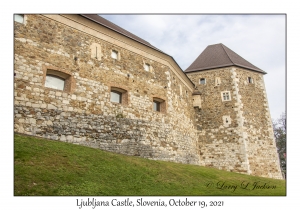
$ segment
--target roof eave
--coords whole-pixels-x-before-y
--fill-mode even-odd
[[[264,75],[268,73],[262,70],[255,69],[250,67],[248,67],[241,65],[233,64],[229,64],[227,65],[213,66],[209,67],[201,68],[186,70],[185,69],[184,73],[190,73],[200,71],[202,71],[216,69],[226,67],[235,66],[240,67],[253,71],[264,74]]]
[[[87,16],[83,14],[80,14],[80,16],[84,16],[83,17],[88,19],[109,29],[115,32],[127,37],[128,38],[140,43],[151,48],[164,54],[169,55],[151,45],[149,45],[138,40],[125,34],[120,32],[117,30],[113,29],[113,28],[106,25]]]

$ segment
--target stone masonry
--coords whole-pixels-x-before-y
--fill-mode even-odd
[[[152,159],[216,167],[220,169],[260,176],[281,179],[281,176],[262,74],[237,67],[226,67],[207,71],[195,72],[185,74],[171,57],[142,41],[138,41],[79,15],[25,15],[26,23],[14,22],[14,95],[14,128],[16,132],[103,149],[109,151]],[[65,80],[64,90],[60,90],[45,86],[46,78],[50,73]],[[122,92],[122,101],[118,103],[110,101],[111,93],[116,90]],[[230,91],[231,101],[221,101],[222,91]],[[153,111],[153,101],[159,101],[162,107],[159,111]],[[198,84],[201,77],[206,79],[206,85]],[[256,81],[251,85],[247,81],[249,76]],[[116,59],[112,57],[112,53],[118,54]],[[145,64],[151,68],[145,70]]]

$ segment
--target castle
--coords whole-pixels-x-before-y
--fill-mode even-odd
[[[14,131],[21,133],[98,148],[114,152],[157,160],[161,160],[215,167],[219,169],[270,178],[282,179],[263,78],[265,72],[250,63],[222,44],[209,45],[184,72],[173,58],[142,39],[97,15],[29,15],[25,15],[15,15],[14,31]]]

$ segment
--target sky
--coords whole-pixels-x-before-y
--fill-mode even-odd
[[[264,78],[269,104],[270,111],[272,119],[278,119],[286,109],[285,97],[286,89],[285,83],[286,65],[286,15],[207,15],[195,14],[193,15],[100,15],[103,17],[134,34],[147,41],[151,44],[174,58],[183,71],[199,56],[199,54],[209,45],[221,43],[229,48],[257,67],[267,72]]]

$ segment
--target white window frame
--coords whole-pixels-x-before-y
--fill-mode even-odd
[[[231,101],[231,96],[230,91],[222,91],[221,93],[221,97],[222,101]]]

